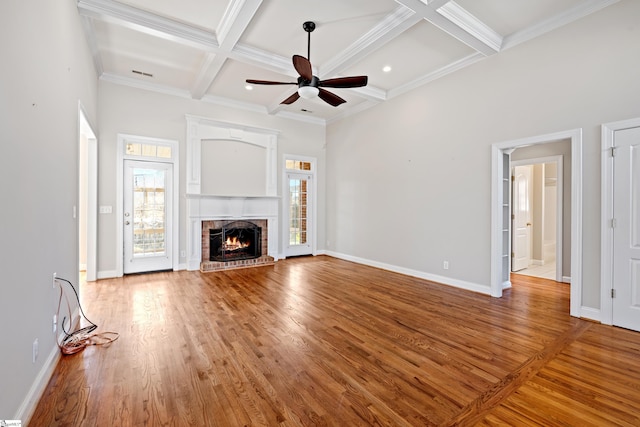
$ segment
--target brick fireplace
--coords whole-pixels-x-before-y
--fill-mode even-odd
[[[274,257],[268,255],[268,223],[267,219],[252,219],[243,221],[231,220],[214,220],[202,221],[201,246],[202,244],[201,254],[202,260],[200,264],[200,270],[204,272],[224,270],[257,266],[269,265],[274,263]],[[229,259],[222,259],[226,257],[215,256],[220,253],[211,248],[211,242],[217,240],[211,238],[212,232],[223,230],[229,226],[236,226],[243,223],[247,223],[258,227],[260,237],[259,241],[258,256],[250,256],[243,259],[236,259],[232,256],[227,257]]]
[[[278,211],[280,198],[276,196],[223,196],[197,195],[189,194],[187,198],[187,213],[188,219],[187,242],[187,270],[211,271],[250,267],[260,265],[268,265],[278,260],[278,248],[279,242],[278,225]],[[258,225],[261,229],[261,256],[253,259],[234,260],[223,262],[210,260],[211,251],[209,246],[210,230],[220,228],[225,224],[238,221],[248,222]]]

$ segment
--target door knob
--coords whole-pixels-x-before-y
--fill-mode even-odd
[[[125,225],[130,225],[130,221],[125,221]]]
[[[526,223],[526,226],[531,226],[532,224],[533,223],[528,223],[530,222]]]

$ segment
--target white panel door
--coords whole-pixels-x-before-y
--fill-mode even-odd
[[[613,325],[640,331],[640,128],[632,128],[615,132],[615,138],[616,154],[614,158],[614,217],[616,221],[613,236],[613,286],[615,293],[613,301]]]
[[[172,181],[172,164],[129,160],[124,161],[124,210],[123,227],[124,255],[123,270],[125,274],[172,269],[173,264],[172,255]]]
[[[518,271],[526,268],[530,265],[531,251],[531,203],[530,192],[531,174],[532,166],[526,165],[524,166],[517,166],[513,168],[512,191],[513,191],[512,206],[513,210],[512,239],[512,271]]]
[[[313,176],[309,174],[288,172],[287,175],[288,187],[288,214],[287,219],[288,241],[286,242],[285,255],[290,256],[308,255],[312,254],[312,248],[311,203],[313,199],[311,180]]]

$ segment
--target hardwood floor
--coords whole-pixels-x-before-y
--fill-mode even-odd
[[[514,287],[498,299],[328,257],[289,258],[272,266],[213,273],[179,272],[138,275],[86,284],[82,291],[83,308],[89,318],[100,326],[98,331],[118,331],[121,338],[109,347],[89,347],[82,353],[62,358],[31,420],[31,426],[81,425],[92,426],[168,425],[173,426],[237,426],[386,425],[390,426],[517,425],[571,426],[640,425],[640,334],[569,317],[569,285],[514,274]]]

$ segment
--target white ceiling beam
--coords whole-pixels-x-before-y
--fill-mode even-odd
[[[417,23],[421,21],[422,18],[406,7],[400,6],[387,16],[369,31],[340,53],[325,63],[319,71],[320,76],[336,76],[343,70],[351,66],[359,61],[367,55],[378,49]]]
[[[213,33],[144,11],[132,7],[118,2],[106,0],[78,0],[78,8],[80,15],[112,23],[147,34],[210,52],[217,52],[219,48],[218,41]]]
[[[428,6],[432,7],[433,9],[437,9],[443,6],[452,0],[430,0],[428,1],[427,2]]]
[[[460,41],[465,44],[487,56],[492,55],[498,52],[502,43],[502,37],[497,33],[476,18],[454,2],[450,1],[438,8],[433,7],[419,0],[395,0],[399,3],[414,11],[416,14]],[[439,2],[433,5],[439,5]]]
[[[450,1],[438,9],[437,12],[477,40],[482,43],[482,46],[486,46],[491,49],[490,53],[496,53],[501,49],[502,41],[502,36],[483,22],[478,19],[473,15],[453,1]]]
[[[249,64],[291,77],[295,82],[298,76],[292,64],[291,57],[286,57],[278,55],[250,46],[241,44],[237,44],[231,53],[227,57]]]
[[[201,99],[206,93],[227,60],[227,56],[233,49],[244,32],[259,8],[263,0],[232,0],[229,4],[217,28],[217,33],[220,53],[212,56],[210,53],[205,59],[192,89],[192,94],[195,99]],[[224,52],[225,55],[220,54]]]

